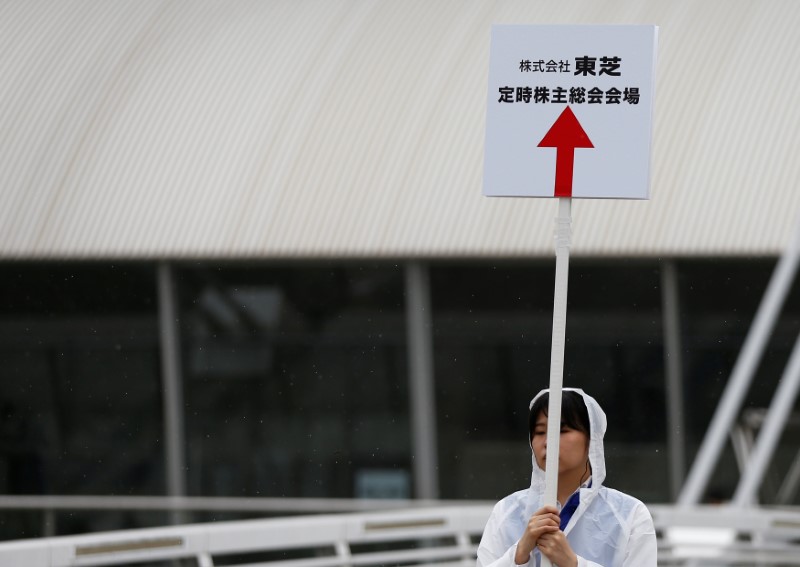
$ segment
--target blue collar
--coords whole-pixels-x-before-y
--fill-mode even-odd
[[[560,528],[563,532],[572,517],[580,502],[580,488],[575,492],[574,492],[560,511]],[[591,478],[589,480],[587,487],[591,487]]]

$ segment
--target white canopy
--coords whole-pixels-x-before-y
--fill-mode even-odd
[[[796,104],[800,87],[800,3],[790,0],[564,0],[557,2],[522,0],[224,0],[4,0],[0,12],[0,258],[66,258],[492,257],[552,256],[553,199],[489,199],[481,195],[490,27],[492,23],[643,23],[660,25],[650,202],[580,201],[574,205],[573,256],[775,255],[786,245],[800,209],[800,105]]]

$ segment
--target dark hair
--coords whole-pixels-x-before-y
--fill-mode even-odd
[[[580,431],[590,437],[590,424],[588,411],[582,396],[578,393],[573,391],[562,391],[562,400],[561,423],[569,428]],[[529,419],[529,440],[532,439],[536,422],[540,413],[548,416],[549,393],[543,393],[534,403],[530,410]]]

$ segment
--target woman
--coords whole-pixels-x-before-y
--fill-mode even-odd
[[[533,472],[530,488],[511,494],[496,504],[486,526],[478,551],[478,567],[512,567],[516,565],[539,565],[543,553],[557,567],[655,567],[657,563],[656,537],[652,519],[644,504],[630,495],[602,486],[606,475],[603,446],[603,438],[606,428],[606,416],[596,401],[579,389],[565,388],[562,395],[562,407],[557,496],[560,507],[543,506],[546,452],[548,391],[543,389],[530,403],[529,440],[532,451]]]

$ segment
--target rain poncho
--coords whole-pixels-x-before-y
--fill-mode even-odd
[[[582,396],[587,407],[590,424],[589,457],[592,476],[590,486],[580,488],[580,503],[563,531],[570,545],[578,557],[578,567],[600,566],[605,567],[655,567],[657,563],[657,547],[655,531],[651,516],[642,502],[628,495],[602,485],[606,475],[603,444],[603,437],[606,430],[606,416],[596,401],[579,389],[564,388],[564,391],[574,391]],[[533,470],[530,488],[511,494],[496,504],[487,523],[478,550],[478,567],[514,567],[516,546],[532,515],[543,506],[545,474],[532,457]],[[540,565],[540,551],[535,549],[527,565]],[[543,390],[531,401],[531,405],[548,390]]]

